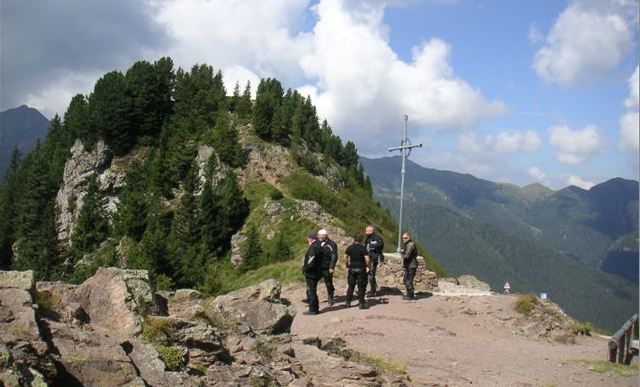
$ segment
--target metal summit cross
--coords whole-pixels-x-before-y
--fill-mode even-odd
[[[412,148],[418,147],[422,147],[422,144],[418,144],[412,145],[407,137],[407,128],[408,116],[404,114],[404,136],[401,141],[401,145],[397,147],[393,147],[388,149],[390,152],[400,150],[402,159],[401,178],[400,207],[399,216],[399,225],[398,238],[397,251],[400,252],[401,248],[402,222],[403,222],[403,203],[404,185],[406,170],[405,166],[406,160],[410,153]]]

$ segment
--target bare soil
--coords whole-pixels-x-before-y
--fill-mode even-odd
[[[356,307],[346,308],[344,304],[345,284],[341,281],[336,283],[337,303],[330,308],[326,302],[326,290],[321,282],[318,287],[321,304],[321,314],[314,316],[301,315],[308,307],[302,301],[305,297],[304,285],[294,285],[283,290],[283,297],[288,298],[297,307],[298,315],[293,322],[292,333],[299,336],[342,337],[351,348],[370,355],[382,357],[405,366],[410,377],[416,385],[462,386],[469,385],[492,386],[640,386],[638,376],[628,377],[593,372],[584,364],[576,363],[575,360],[605,360],[607,356],[607,339],[600,337],[576,336],[574,344],[557,342],[532,333],[525,328],[532,323],[512,309],[517,296],[499,295],[444,283],[440,292],[420,294],[418,301],[403,301],[401,292],[394,289],[383,289],[383,295],[368,300],[369,309],[361,310]]]

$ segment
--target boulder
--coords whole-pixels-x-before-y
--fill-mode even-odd
[[[143,322],[142,314],[157,312],[153,294],[149,285],[147,272],[143,270],[128,270],[113,268],[99,268],[95,275],[86,281],[76,290],[80,304],[90,319],[92,326],[102,328],[114,335],[120,335],[125,337],[134,336],[142,332]]]
[[[33,273],[29,271],[23,272],[9,271],[0,273],[0,341],[3,345],[0,351],[0,380],[4,383],[10,385],[16,380],[34,380],[40,378],[44,380],[53,380],[58,373],[46,343],[42,338],[38,324],[36,308],[34,306],[31,291],[34,285],[33,280]],[[32,371],[12,374],[11,369],[22,369]]]
[[[241,327],[245,325],[255,333],[266,334],[276,334],[289,332],[296,312],[294,306],[285,304],[280,298],[281,284],[272,279],[253,286],[235,291],[228,294],[204,301],[202,305],[205,315],[212,321],[228,320]]]

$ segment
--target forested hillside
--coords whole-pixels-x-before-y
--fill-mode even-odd
[[[638,182],[614,178],[587,191],[572,186],[556,192],[541,186],[520,187],[495,183],[466,175],[423,168],[409,161],[405,194],[406,224],[453,275],[473,273],[499,291],[507,280],[516,292],[546,292],[573,316],[613,330],[637,310],[638,231],[637,226]],[[374,185],[375,197],[386,207],[397,213],[399,185],[399,158],[370,160],[362,158],[362,162]]]
[[[345,237],[373,223],[390,243],[398,229],[389,213],[373,203],[371,184],[360,165],[355,145],[351,141],[344,144],[325,121],[320,123],[311,100],[290,89],[285,91],[277,79],[263,79],[257,87],[256,100],[251,100],[251,85],[236,85],[232,96],[227,96],[222,75],[207,65],[196,65],[189,71],[174,68],[171,58],[163,58],[153,63],[138,61],[124,73],[112,71],[98,79],[91,94],[74,96],[64,116],[52,118],[47,138],[22,160],[15,159],[7,172],[7,179],[0,188],[0,267],[22,270],[33,269],[38,280],[62,279],[80,283],[102,265],[146,269],[158,288],[195,287],[209,293],[219,293],[270,275],[287,281],[300,276],[298,256],[305,249],[304,234],[319,227],[331,227]]]

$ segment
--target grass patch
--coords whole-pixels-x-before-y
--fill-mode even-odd
[[[86,360],[86,356],[83,354],[75,350],[74,350],[68,353],[68,359],[73,363],[78,363],[82,362]]]
[[[515,311],[524,315],[528,316],[532,313],[535,308],[539,303],[538,299],[535,295],[531,294],[525,294],[527,295],[522,295],[518,297],[515,303],[514,308]]]
[[[143,325],[143,329],[142,336],[144,342],[151,343],[164,343],[167,341],[170,331],[169,322],[163,319],[149,318],[144,321]]]
[[[637,365],[624,365],[604,360],[570,360],[561,363],[564,365],[582,365],[587,366],[588,369],[596,373],[612,375],[624,377],[630,377],[636,375],[639,369]]]
[[[17,326],[13,327],[9,327],[8,332],[18,337],[20,337],[24,338],[29,337],[29,330],[26,328],[22,326]]]
[[[378,373],[385,373],[390,372],[405,375],[407,371],[405,366],[401,364],[385,358],[376,356],[366,355],[358,353],[355,357],[349,360],[355,361],[360,363],[367,364],[375,368]]]
[[[43,317],[51,319],[56,320],[60,317],[59,312],[60,308],[60,304],[59,300],[55,300],[52,294],[48,292],[35,292],[34,301],[38,306],[38,310]]]
[[[573,334],[577,335],[590,336],[592,332],[595,332],[595,327],[589,322],[584,323],[582,322],[573,322],[575,323],[571,324],[570,328]]]
[[[167,370],[174,371],[179,370],[182,365],[184,361],[184,356],[182,348],[171,346],[163,346],[161,345],[156,347],[156,349],[161,359],[165,364]]]

